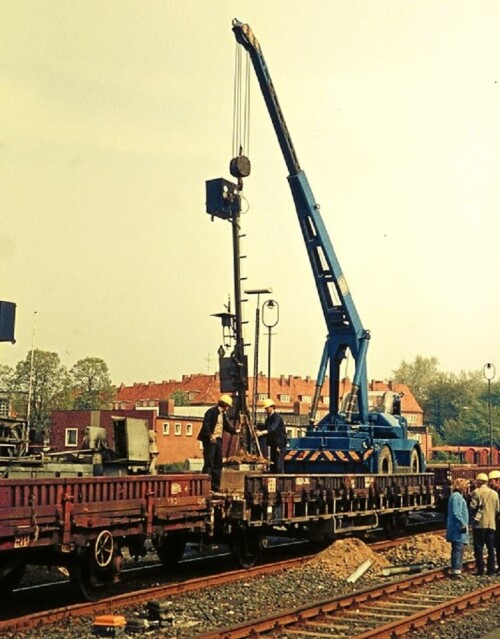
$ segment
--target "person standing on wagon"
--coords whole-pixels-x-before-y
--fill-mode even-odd
[[[228,395],[220,395],[217,405],[210,408],[205,413],[202,426],[197,439],[202,442],[204,463],[202,472],[211,475],[211,488],[213,492],[220,492],[221,488],[222,466],[223,457],[222,452],[222,438],[224,430],[234,435],[238,434],[240,431],[232,427],[229,422],[226,412],[233,404],[232,398]]]
[[[283,419],[280,414],[276,412],[275,403],[272,399],[266,399],[263,404],[267,416],[265,421],[264,430],[257,431],[259,436],[267,435],[267,445],[268,443],[271,463],[271,472],[278,474],[284,473],[284,458],[287,441],[287,434]]]

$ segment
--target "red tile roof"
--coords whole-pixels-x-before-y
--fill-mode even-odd
[[[190,405],[211,405],[216,403],[220,394],[220,382],[219,373],[209,375],[197,374],[183,375],[182,380],[171,380],[159,382],[135,383],[131,386],[122,385],[117,389],[116,400],[122,408],[134,408],[139,401],[149,401],[156,402],[168,400],[174,392],[181,391],[190,395]],[[296,401],[310,403],[315,391],[315,380],[309,377],[304,378],[290,375],[283,375],[270,379],[270,395],[281,409],[287,409],[292,410]],[[391,390],[402,395],[402,412],[407,413],[424,413],[407,385],[394,382],[371,381],[368,388],[369,394],[376,394]],[[260,373],[258,377],[258,386],[257,393],[267,396],[268,386],[268,378]],[[341,386],[341,397],[351,389],[351,380],[343,379]],[[329,398],[329,383],[327,377],[321,390],[321,398]],[[253,395],[253,377],[248,381],[249,397]],[[320,400],[320,406],[325,407],[325,403]],[[284,401],[288,395],[289,401]]]

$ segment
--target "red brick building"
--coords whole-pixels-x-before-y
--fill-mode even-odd
[[[202,447],[197,438],[205,411],[217,402],[220,394],[220,376],[216,373],[212,375],[184,375],[181,380],[172,380],[160,382],[135,383],[131,386],[122,385],[118,388],[112,410],[92,411],[53,411],[49,446],[56,451],[75,450],[83,447],[85,432],[88,426],[99,426],[105,428],[109,445],[113,446],[113,422],[118,419],[133,418],[146,420],[148,429],[156,432],[159,464],[180,463],[190,460],[202,460]],[[278,411],[283,415],[289,436],[295,437],[306,429],[312,400],[315,392],[315,379],[288,375],[270,379],[270,395],[275,400]],[[402,413],[408,421],[410,435],[420,441],[424,453],[427,457],[432,443],[423,424],[423,413],[407,385],[392,382],[372,381],[368,384],[370,409],[379,408],[384,398],[384,393],[393,392],[401,395]],[[268,378],[259,374],[257,393],[257,423],[264,422],[263,402],[268,396]],[[317,414],[318,420],[327,413],[329,405],[329,387],[326,379],[321,391]],[[231,455],[235,453],[237,437],[226,435],[223,444],[224,455]],[[172,394],[182,392],[189,404],[185,406],[175,406]],[[342,397],[351,390],[351,382],[347,379],[342,382],[341,391]],[[249,382],[250,395],[253,395],[253,378]]]
[[[202,459],[202,448],[197,438],[204,413],[208,407],[216,403],[220,394],[220,376],[216,373],[211,375],[183,375],[182,379],[159,382],[135,383],[131,386],[121,385],[117,390],[114,406],[115,410],[157,410],[155,427],[159,451],[159,463],[177,462],[195,458]],[[315,379],[288,375],[270,379],[270,397],[275,400],[277,409],[283,416],[290,437],[295,437],[307,426],[308,416],[315,391]],[[369,385],[369,400],[371,409],[379,406],[385,392],[391,391],[402,395],[402,413],[408,421],[410,435],[420,441],[424,454],[428,454],[431,444],[427,429],[423,425],[423,412],[407,386],[393,382],[371,381]],[[268,396],[268,378],[261,374],[258,379],[257,398],[257,423],[262,422],[264,418],[262,403]],[[322,386],[317,414],[317,420],[326,414],[329,404],[328,378]],[[168,401],[177,391],[184,393],[189,405],[175,407],[172,400]],[[232,454],[235,437],[224,440],[224,451]],[[351,390],[351,382],[345,379],[340,391],[342,396]],[[249,378],[249,393],[253,395],[253,378]]]
[[[117,419],[133,418],[146,420],[149,431],[155,428],[156,410],[140,411],[132,409],[123,411],[105,410],[90,411],[86,410],[54,410],[51,415],[51,425],[49,439],[50,448],[55,451],[68,451],[82,449],[85,445],[85,434],[88,427],[100,427],[105,428],[109,446],[113,448],[115,443],[113,439],[113,422]]]
[[[190,459],[202,459],[202,445],[197,439],[204,413],[207,407],[203,407],[201,414],[189,415],[174,415],[174,401],[161,402],[161,410],[157,407],[126,410],[73,411],[53,411],[52,415],[49,442],[50,450],[58,452],[69,452],[78,450],[86,447],[85,434],[88,427],[101,427],[105,429],[107,442],[111,449],[115,449],[114,432],[114,422],[131,418],[145,421],[148,429],[155,431],[158,450],[158,464],[183,463]],[[234,454],[236,447],[236,438],[225,434],[223,451],[228,455]]]
[[[174,393],[181,392],[185,394],[190,407],[207,407],[216,403],[220,394],[220,382],[219,373],[209,375],[198,374],[190,375],[183,375],[182,380],[172,380],[159,382],[135,383],[131,386],[119,385],[113,407],[122,410],[154,408],[160,408],[160,404],[171,398]],[[291,376],[282,375],[276,378],[271,378],[269,384],[266,376],[260,374],[258,378],[257,399],[257,411],[269,396],[276,402],[277,410],[284,414],[308,415],[316,386],[315,380],[309,377]],[[370,409],[377,408],[385,392],[391,391],[402,395],[402,413],[411,426],[423,426],[423,412],[407,385],[394,382],[371,381],[368,388]],[[329,406],[329,387],[327,378],[322,386],[318,407],[317,416],[318,420],[327,413]],[[345,378],[341,385],[341,398],[351,390],[351,381]],[[249,378],[249,390],[253,394],[253,378]]]

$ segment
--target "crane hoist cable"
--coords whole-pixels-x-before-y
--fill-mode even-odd
[[[236,44],[235,53],[234,87],[233,90],[233,124],[232,147],[232,159],[230,165],[230,173],[239,180],[242,188],[242,178],[247,177],[250,173],[250,162],[247,156],[249,152],[250,134],[250,59],[248,53],[243,51],[241,47]],[[243,54],[245,56],[244,65],[242,58]]]

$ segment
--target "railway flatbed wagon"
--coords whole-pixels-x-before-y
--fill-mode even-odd
[[[267,536],[287,536],[300,539],[307,539],[318,544],[330,543],[339,536],[361,534],[382,526],[391,538],[402,532],[410,513],[422,510],[433,510],[435,502],[434,475],[430,473],[383,475],[362,474],[358,475],[266,475],[248,473],[240,478],[239,487],[236,473],[232,481],[226,473],[228,501],[225,506],[226,514],[224,524],[230,535],[232,548],[240,565],[249,566],[254,563]]]
[[[68,568],[72,583],[85,598],[92,599],[99,587],[118,580],[122,562],[122,549],[127,548],[131,556],[141,556],[146,553],[145,542],[151,540],[162,562],[166,565],[176,562],[183,554],[186,541],[190,535],[201,535],[205,530],[210,510],[210,477],[197,473],[180,473],[171,475],[33,479],[0,479],[0,588],[2,593],[9,592],[18,584],[28,563]]]

